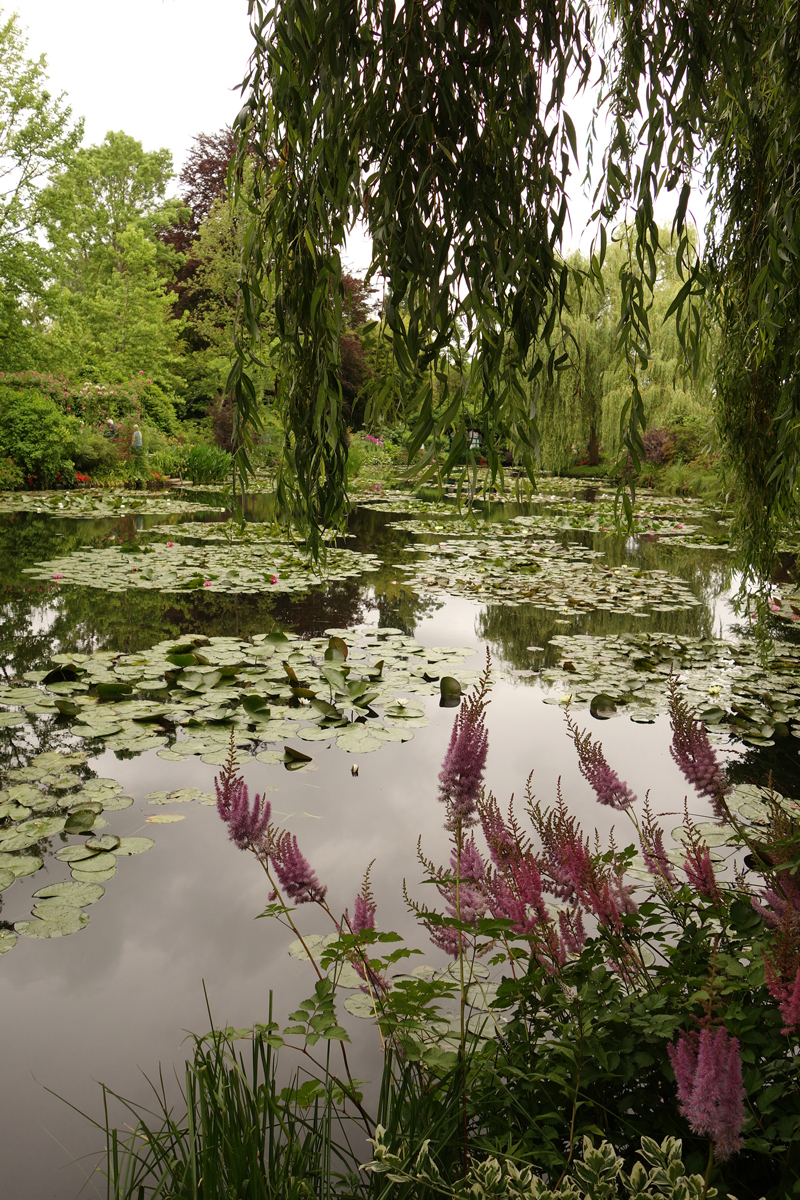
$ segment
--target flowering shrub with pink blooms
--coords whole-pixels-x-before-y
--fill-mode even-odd
[[[745,827],[730,813],[728,781],[705,732],[671,680],[672,754],[693,794],[707,800],[740,852],[735,871],[721,864],[690,818],[688,797],[675,796],[685,813],[683,841],[670,846],[648,796],[639,801],[593,737],[566,714],[581,773],[600,803],[618,811],[621,821],[606,845],[577,821],[560,789],[549,807],[535,798],[530,777],[521,804],[502,805],[484,786],[490,675],[488,669],[457,715],[439,778],[438,796],[451,845],[448,863],[439,866],[419,848],[427,901],[408,890],[405,899],[435,946],[454,961],[449,969],[415,974],[400,964],[416,952],[392,932],[381,932],[368,870],[353,907],[340,909],[290,833],[273,824],[268,801],[251,801],[236,768],[234,745],[218,784],[218,811],[236,845],[256,855],[270,881],[268,914],[291,928],[317,976],[314,996],[293,1014],[290,1026],[268,1025],[271,1046],[291,1045],[308,1057],[318,1041],[340,1042],[341,1072],[330,1057],[326,1079],[335,1081],[343,1106],[394,1165],[392,1179],[431,1187],[432,1179],[395,1164],[412,1142],[398,1121],[390,1145],[374,1128],[347,1060],[348,1033],[337,1014],[342,990],[360,982],[360,999],[346,1006],[376,1024],[389,1071],[405,1079],[412,1068],[420,1088],[452,1113],[424,1150],[440,1175],[433,1192],[467,1196],[489,1155],[566,1180],[586,1139],[604,1139],[618,1170],[632,1170],[639,1148],[683,1143],[683,1154],[697,1197],[732,1188],[739,1200],[800,1195],[800,823],[776,800],[762,825]],[[331,931],[325,939],[301,933],[297,908],[311,904],[323,913]]]

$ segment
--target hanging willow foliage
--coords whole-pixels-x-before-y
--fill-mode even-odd
[[[650,362],[651,318],[661,248],[653,210],[660,192],[674,194],[673,252],[681,287],[666,317],[675,321],[686,373],[704,371],[708,327],[721,317],[724,332],[716,375],[720,425],[740,507],[742,554],[762,577],[770,570],[779,524],[793,512],[797,448],[797,364],[800,347],[800,163],[800,6],[791,0],[542,0],[537,5],[523,0],[280,0],[271,8],[249,0],[255,48],[245,83],[246,103],[237,123],[240,168],[249,154],[256,167],[243,262],[240,334],[231,381],[242,426],[256,411],[246,366],[258,349],[262,306],[274,303],[281,350],[280,397],[286,425],[286,454],[279,481],[280,500],[319,551],[321,529],[342,523],[346,507],[346,432],[339,375],[343,300],[341,254],[346,232],[360,216],[373,239],[372,272],[386,279],[385,319],[414,420],[409,440],[410,463],[428,477],[447,474],[468,450],[465,396],[480,397],[477,415],[493,478],[501,471],[500,446],[508,443],[531,477],[535,474],[537,436],[530,373],[557,371],[559,335],[552,338],[571,279],[560,249],[567,214],[566,185],[577,158],[576,133],[565,104],[598,74],[611,120],[598,193],[599,241],[589,267],[600,280],[608,229],[625,219],[629,252],[618,271],[622,301],[617,343],[631,389],[622,413],[623,454],[639,466],[645,413],[638,381]],[[691,185],[700,170],[713,203],[707,256],[700,261],[687,217]],[[448,348],[458,340],[467,375],[448,370]]]
[[[758,590],[769,584],[781,528],[797,518],[797,490],[800,336],[800,4],[791,0],[608,0],[608,20],[614,23],[613,51],[605,70],[615,126],[605,161],[604,214],[610,218],[626,202],[635,207],[638,261],[652,280],[658,234],[652,215],[656,196],[663,187],[679,195],[677,224],[682,229],[693,174],[700,172],[711,204],[704,261],[693,260],[688,239],[676,256],[685,280],[673,306],[686,365],[695,372],[701,369],[711,320],[721,325],[721,342],[714,369],[718,423],[737,508],[735,530],[745,590]],[[640,330],[642,347],[650,347],[647,328]],[[628,324],[635,343],[636,316]]]
[[[280,497],[314,541],[323,527],[341,522],[345,510],[346,434],[339,377],[339,335],[342,321],[341,248],[354,218],[364,215],[374,244],[373,269],[387,281],[385,312],[397,366],[406,378],[416,417],[409,444],[410,461],[424,472],[446,474],[468,449],[463,400],[480,380],[478,421],[493,474],[501,470],[500,443],[509,439],[532,478],[535,470],[535,422],[516,365],[525,361],[532,343],[548,333],[566,288],[567,268],[557,253],[567,213],[565,186],[576,151],[576,134],[564,104],[569,87],[584,86],[592,63],[588,3],[550,0],[541,5],[410,0],[401,7],[383,0],[283,0],[272,8],[250,3],[255,48],[247,81],[248,99],[238,124],[242,154],[249,145],[261,167],[255,189],[253,230],[243,283],[243,332],[256,330],[265,276],[270,275],[282,352],[281,389],[288,436]],[[454,388],[446,354],[459,326],[466,335],[471,376]],[[240,363],[234,383],[246,406],[246,370]],[[449,452],[442,452],[443,434],[456,429]]]

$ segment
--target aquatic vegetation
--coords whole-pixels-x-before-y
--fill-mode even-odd
[[[131,515],[171,515],[218,509],[223,507],[217,496],[205,502],[185,499],[171,491],[158,493],[132,491],[128,489],[84,489],[50,492],[17,492],[0,494],[0,513],[25,512],[63,517],[93,519],[120,517]]]
[[[330,629],[325,637],[307,640],[281,633],[255,635],[251,640],[224,637],[168,639],[146,651],[128,655],[109,652],[55,655],[50,670],[30,672],[27,686],[0,687],[0,723],[22,727],[29,717],[49,716],[72,738],[83,738],[95,751],[102,747],[128,756],[155,749],[165,758],[178,759],[197,754],[207,763],[219,766],[225,760],[231,728],[243,762],[252,757],[300,770],[311,758],[298,748],[286,747],[281,755],[267,746],[296,738],[302,742],[334,742],[339,749],[362,755],[379,750],[384,743],[412,741],[415,730],[429,724],[421,698],[444,693],[457,696],[476,676],[461,665],[474,651],[470,648],[449,647],[427,648],[395,629],[366,626],[356,629]],[[177,793],[163,793],[163,798],[182,799]]]
[[[513,606],[528,603],[566,615],[601,610],[645,615],[652,612],[667,612],[694,607],[701,603],[684,581],[661,570],[645,571],[625,566],[613,568],[601,563],[602,552],[571,543],[564,545],[554,541],[537,541],[493,531],[490,536],[444,541],[435,546],[417,542],[412,549],[427,552],[424,561],[400,565],[396,568],[421,595],[443,593]]]
[[[766,663],[754,643],[656,633],[595,637],[583,634],[553,636],[549,642],[558,654],[558,663],[543,667],[538,677],[554,690],[547,701],[558,704],[565,695],[574,709],[602,700],[609,716],[618,709],[636,720],[652,720],[667,709],[668,693],[665,685],[672,672],[679,677],[684,692],[714,736],[737,739],[753,747],[769,746],[790,733],[800,737],[800,645],[776,643]]]
[[[34,756],[26,766],[6,771],[5,785],[0,791],[0,891],[6,891],[16,880],[36,873],[46,865],[53,869],[56,860],[68,865],[72,879],[49,884],[35,892],[32,920],[17,921],[12,928],[0,930],[0,954],[14,948],[18,935],[35,938],[62,937],[85,928],[90,919],[83,909],[99,900],[106,890],[100,886],[116,874],[118,858],[138,854],[154,846],[152,839],[141,837],[121,837],[104,831],[109,823],[101,814],[123,810],[133,805],[133,798],[122,794],[123,786],[113,779],[88,776],[83,768],[88,756],[85,752],[49,751]],[[51,840],[57,836],[62,845],[55,852]]]
[[[270,590],[277,592],[297,592],[332,581],[357,576],[366,571],[378,569],[379,560],[373,555],[337,548],[328,548],[324,567],[312,563],[301,549],[262,526],[262,533],[231,540],[198,525],[190,531],[170,528],[170,536],[203,537],[207,543],[198,546],[174,541],[79,550],[64,558],[40,563],[24,572],[36,579],[49,580],[58,577],[61,582],[115,592],[133,589],[156,590],[179,594],[206,588],[213,592],[233,594]]]

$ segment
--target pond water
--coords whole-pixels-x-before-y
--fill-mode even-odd
[[[602,495],[553,484],[552,499],[482,506],[471,520],[454,519],[452,504],[380,494],[353,514],[339,577],[309,589],[285,545],[274,561],[284,565],[254,594],[241,547],[209,528],[224,517],[214,496],[184,494],[172,510],[107,502],[96,512],[35,511],[42,501],[1,503],[0,878],[14,855],[44,864],[0,892],[3,1194],[19,1200],[105,1195],[103,1180],[93,1176],[102,1134],[68,1104],[102,1121],[101,1081],[123,1096],[147,1103],[149,1076],[181,1070],[185,1030],[205,1031],[207,1002],[216,1023],[245,1027],[266,1017],[271,989],[282,1017],[313,988],[308,968],[287,953],[290,936],[275,924],[255,919],[268,900],[260,868],[231,843],[209,799],[229,724],[242,693],[263,694],[270,713],[240,722],[242,769],[251,790],[268,791],[274,814],[294,832],[331,898],[332,908],[350,906],[372,859],[379,926],[397,929],[425,950],[425,963],[442,961],[416,931],[402,899],[403,881],[425,900],[416,843],[435,861],[445,861],[447,843],[436,798],[438,774],[455,713],[439,704],[439,677],[454,674],[466,687],[491,651],[494,676],[486,781],[501,802],[521,794],[532,770],[536,797],[550,801],[560,778],[565,797],[589,829],[605,832],[625,817],[597,808],[564,728],[566,696],[581,723],[603,738],[606,756],[639,797],[648,791],[668,830],[680,824],[686,787],[670,756],[663,694],[673,661],[681,670],[739,784],[763,785],[771,774],[783,796],[798,796],[796,631],[787,620],[773,663],[763,666],[732,610],[725,518],[694,503],[646,501],[638,538],[620,538],[609,529],[609,504]],[[330,694],[342,710],[352,701],[358,736],[332,718],[302,706],[283,661],[293,662],[297,686],[321,681],[328,637],[345,637],[352,677],[370,677],[378,698],[366,721],[356,698]],[[77,932],[59,937],[14,936],[16,924],[31,920],[34,893],[57,883],[96,879],[106,893],[82,909],[90,922]],[[356,1076],[376,1074],[373,1040],[366,1024],[344,1017],[357,1038],[351,1061]],[[269,496],[251,496],[248,571],[255,560],[274,551],[252,541],[270,514]],[[184,591],[162,591],[164,571],[176,582],[187,561],[192,581]],[[42,753],[77,754],[64,779]],[[302,930],[325,933],[314,910],[299,913]],[[147,852],[123,855],[124,839],[153,839]],[[66,849],[109,838],[70,863]],[[284,745],[311,759],[285,762]]]

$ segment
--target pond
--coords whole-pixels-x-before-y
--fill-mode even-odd
[[[0,706],[0,1009],[3,1015],[4,1194],[23,1200],[105,1194],[103,1179],[92,1176],[103,1137],[77,1110],[102,1121],[101,1081],[125,1097],[147,1103],[149,1077],[181,1071],[185,1030],[204,1031],[210,1020],[243,1028],[265,1019],[271,996],[282,1017],[312,989],[306,968],[288,953],[289,937],[275,924],[255,919],[267,903],[267,886],[256,861],[232,845],[212,803],[232,728],[244,777],[295,835],[338,910],[352,904],[370,861],[380,927],[406,933],[435,968],[442,956],[423,943],[402,898],[403,882],[422,900],[416,839],[436,862],[448,854],[436,781],[451,731],[459,682],[465,691],[491,654],[494,684],[489,712],[488,784],[501,803],[523,792],[530,771],[536,796],[550,802],[558,786],[586,826],[606,832],[625,816],[599,809],[580,774],[565,726],[564,707],[603,740],[606,756],[640,798],[648,791],[668,830],[680,825],[686,786],[670,756],[665,684],[675,669],[730,766],[740,812],[749,811],[769,777],[783,796],[798,796],[799,656],[791,594],[782,595],[775,651],[766,663],[733,609],[726,516],[692,501],[647,497],[640,505],[636,537],[617,537],[608,493],[547,479],[531,502],[488,502],[459,518],[452,498],[377,490],[363,495],[344,539],[331,545],[324,579],[310,574],[301,551],[272,530],[270,495],[248,497],[246,537],[235,534],[214,494],[0,497],[0,554],[3,570]],[[354,1075],[374,1078],[377,1057],[361,1037],[352,1052]],[[302,930],[321,933],[315,912],[300,911]]]

